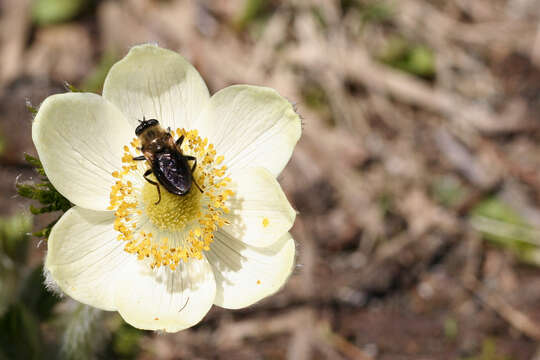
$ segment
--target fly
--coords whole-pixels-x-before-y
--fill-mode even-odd
[[[197,165],[197,159],[193,156],[183,154],[181,147],[184,137],[183,135],[175,141],[170,131],[170,129],[166,130],[161,127],[158,120],[154,119],[146,120],[143,116],[143,119],[137,127],[135,133],[141,141],[141,151],[143,155],[132,158],[137,161],[146,160],[150,168],[143,175],[144,179],[157,188],[158,194],[158,201],[154,204],[158,205],[161,200],[160,184],[169,192],[181,196],[188,194],[191,189],[193,183],[202,193],[203,191],[196,182],[193,175]],[[152,173],[156,176],[157,182],[147,178]],[[188,161],[193,161],[191,168]]]

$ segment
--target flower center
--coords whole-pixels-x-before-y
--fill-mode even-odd
[[[201,188],[203,193],[194,185],[186,195],[171,194],[159,183],[161,198],[160,200],[156,186],[144,180],[142,175],[149,165],[146,161],[135,162],[133,153],[138,154],[139,139],[135,138],[131,143],[132,150],[126,145],[124,151],[122,170],[111,173],[117,180],[111,189],[109,210],[114,210],[116,218],[114,224],[115,230],[119,232],[118,240],[125,242],[124,250],[129,253],[136,254],[139,260],[148,261],[151,267],[169,266],[173,271],[181,261],[187,261],[191,258],[201,259],[203,251],[209,251],[216,230],[228,223],[222,215],[229,212],[226,204],[227,199],[235,193],[228,189],[231,179],[226,176],[226,166],[220,166],[224,156],[217,156],[213,144],[208,144],[207,140],[199,137],[196,130],[188,131],[179,128],[176,132],[178,136],[184,136],[182,147],[183,154],[197,157],[197,168],[193,173],[193,179]],[[150,180],[157,183],[156,178],[150,175]]]
[[[155,186],[147,182],[144,185],[142,191],[142,197],[145,208],[145,213],[153,224],[160,229],[165,230],[181,231],[198,216],[200,209],[201,194],[199,190],[195,188],[187,194],[182,196],[173,194],[167,191],[162,186],[160,191],[161,195],[160,200]],[[157,181],[154,176],[153,181]]]

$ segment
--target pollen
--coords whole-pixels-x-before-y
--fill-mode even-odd
[[[264,228],[268,227],[268,226],[270,222],[268,218],[264,218],[262,221],[262,224]]]
[[[197,157],[198,165],[192,176],[203,192],[193,185],[188,194],[180,196],[170,193],[160,185],[161,199],[158,204],[158,194],[155,186],[141,179],[148,165],[134,160],[135,154],[140,154],[139,141],[136,137],[130,144],[123,147],[122,168],[112,173],[115,181],[111,188],[109,209],[115,212],[114,228],[118,233],[117,239],[125,243],[124,250],[136,256],[139,260],[147,262],[151,268],[167,266],[172,270],[176,269],[182,261],[186,262],[193,258],[202,259],[204,251],[210,250],[215,231],[228,223],[224,215],[229,212],[226,201],[235,194],[230,188],[231,178],[227,176],[227,167],[221,164],[224,159],[221,155],[217,156],[214,146],[205,139],[201,138],[196,130],[176,129],[176,135],[185,137],[182,146],[183,154]]]
[[[145,208],[146,214],[154,225],[163,230],[170,230],[181,231],[191,222],[196,218],[200,210],[200,202],[202,195],[196,187],[186,195],[179,196],[166,191],[162,186],[161,191],[161,199],[157,205],[159,197],[155,186],[147,182],[144,185],[142,192],[142,197]],[[153,180],[156,181],[155,177]]]

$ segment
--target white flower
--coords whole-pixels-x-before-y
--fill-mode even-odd
[[[118,311],[127,322],[138,328],[175,332],[192,326],[201,320],[213,304],[232,309],[246,307],[275,292],[283,285],[293,269],[295,244],[288,232],[294,222],[295,214],[275,178],[285,166],[301,133],[300,119],[290,104],[272,89],[244,85],[227,87],[210,97],[206,86],[197,71],[177,53],[151,45],[141,45],[131,49],[127,56],[112,67],[104,84],[103,96],[87,93],[69,93],[51,96],[43,102],[33,124],[32,137],[48,177],[57,190],[76,205],[63,215],[50,234],[45,269],[64,292],[78,301],[105,310]],[[161,187],[162,200],[158,204],[156,187],[146,182],[141,175],[149,165],[144,161],[134,162],[133,157],[138,155],[134,129],[142,117],[158,119],[163,128],[171,128],[175,136],[184,135],[183,153],[197,157],[198,163],[194,178],[205,192],[199,192],[195,187],[185,196],[173,195]]]

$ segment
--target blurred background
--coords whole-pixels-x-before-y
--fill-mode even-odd
[[[199,1],[177,0],[0,0],[0,359],[390,359],[539,360],[540,354],[540,0],[211,0]],[[303,136],[279,181],[299,214],[292,232],[298,244],[297,267],[286,286],[277,294],[247,309],[230,311],[214,308],[196,327],[173,335],[141,331],[126,325],[116,313],[102,313],[45,291],[41,271],[47,241],[31,235],[56,219],[60,213],[32,216],[29,201],[17,195],[14,182],[40,181],[39,176],[24,159],[23,153],[34,155],[28,102],[37,106],[48,95],[66,91],[64,81],[82,90],[100,93],[106,72],[132,45],[151,41],[179,52],[196,66],[213,92],[231,84],[244,83],[274,87],[295,104],[303,119]]]

